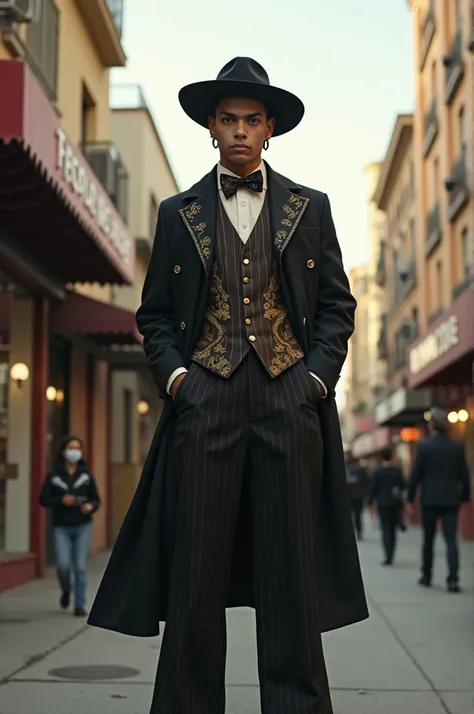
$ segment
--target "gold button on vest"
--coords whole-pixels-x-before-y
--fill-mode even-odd
[[[251,325],[252,321],[250,318],[247,318],[246,317],[245,322],[247,325]]]
[[[250,280],[250,278],[246,276],[246,277],[243,278],[243,283],[248,284]]]
[[[250,260],[248,258],[244,258],[243,260],[243,264],[245,265],[249,265],[250,264]]]
[[[250,298],[246,297],[243,299],[243,303],[246,305],[249,305],[251,301]]]
[[[256,337],[253,335],[251,335],[250,334],[249,339],[251,342],[255,342],[256,341]]]

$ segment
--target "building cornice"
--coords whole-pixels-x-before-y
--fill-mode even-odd
[[[386,192],[396,159],[403,144],[403,140],[407,132],[413,133],[413,114],[400,114],[397,117],[387,152],[385,157],[377,186],[374,193],[373,200],[380,210],[384,210],[384,201],[386,196]]]

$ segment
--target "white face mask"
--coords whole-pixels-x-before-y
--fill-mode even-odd
[[[76,449],[70,448],[72,449],[67,449],[64,453],[65,458],[69,463],[74,464],[78,463],[81,460],[82,456],[82,452],[80,449]]]

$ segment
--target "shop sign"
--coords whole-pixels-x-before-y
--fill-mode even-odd
[[[418,345],[411,350],[410,355],[410,371],[412,375],[416,375],[437,359],[459,344],[459,331],[458,316],[452,315],[443,322]]]
[[[93,173],[85,166],[85,160],[79,157],[77,150],[68,141],[65,133],[61,128],[56,129],[57,140],[57,169],[61,171],[64,180],[81,199],[89,213],[100,229],[110,240],[125,263],[130,263],[130,239],[125,231],[121,220],[113,215],[108,197],[106,198],[103,190],[99,182],[95,182],[91,177]]]

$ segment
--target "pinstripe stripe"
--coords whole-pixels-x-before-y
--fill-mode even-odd
[[[320,494],[322,463],[322,445],[317,407],[317,384],[300,361],[276,379],[272,379],[253,350],[229,379],[223,379],[193,363],[180,391],[173,455],[173,467],[179,494],[177,531],[172,568],[168,614],[151,710],[152,714],[225,714],[226,602],[229,586],[235,530],[246,463],[250,464],[258,659],[262,714],[332,714],[317,611],[316,552],[316,516]]]

